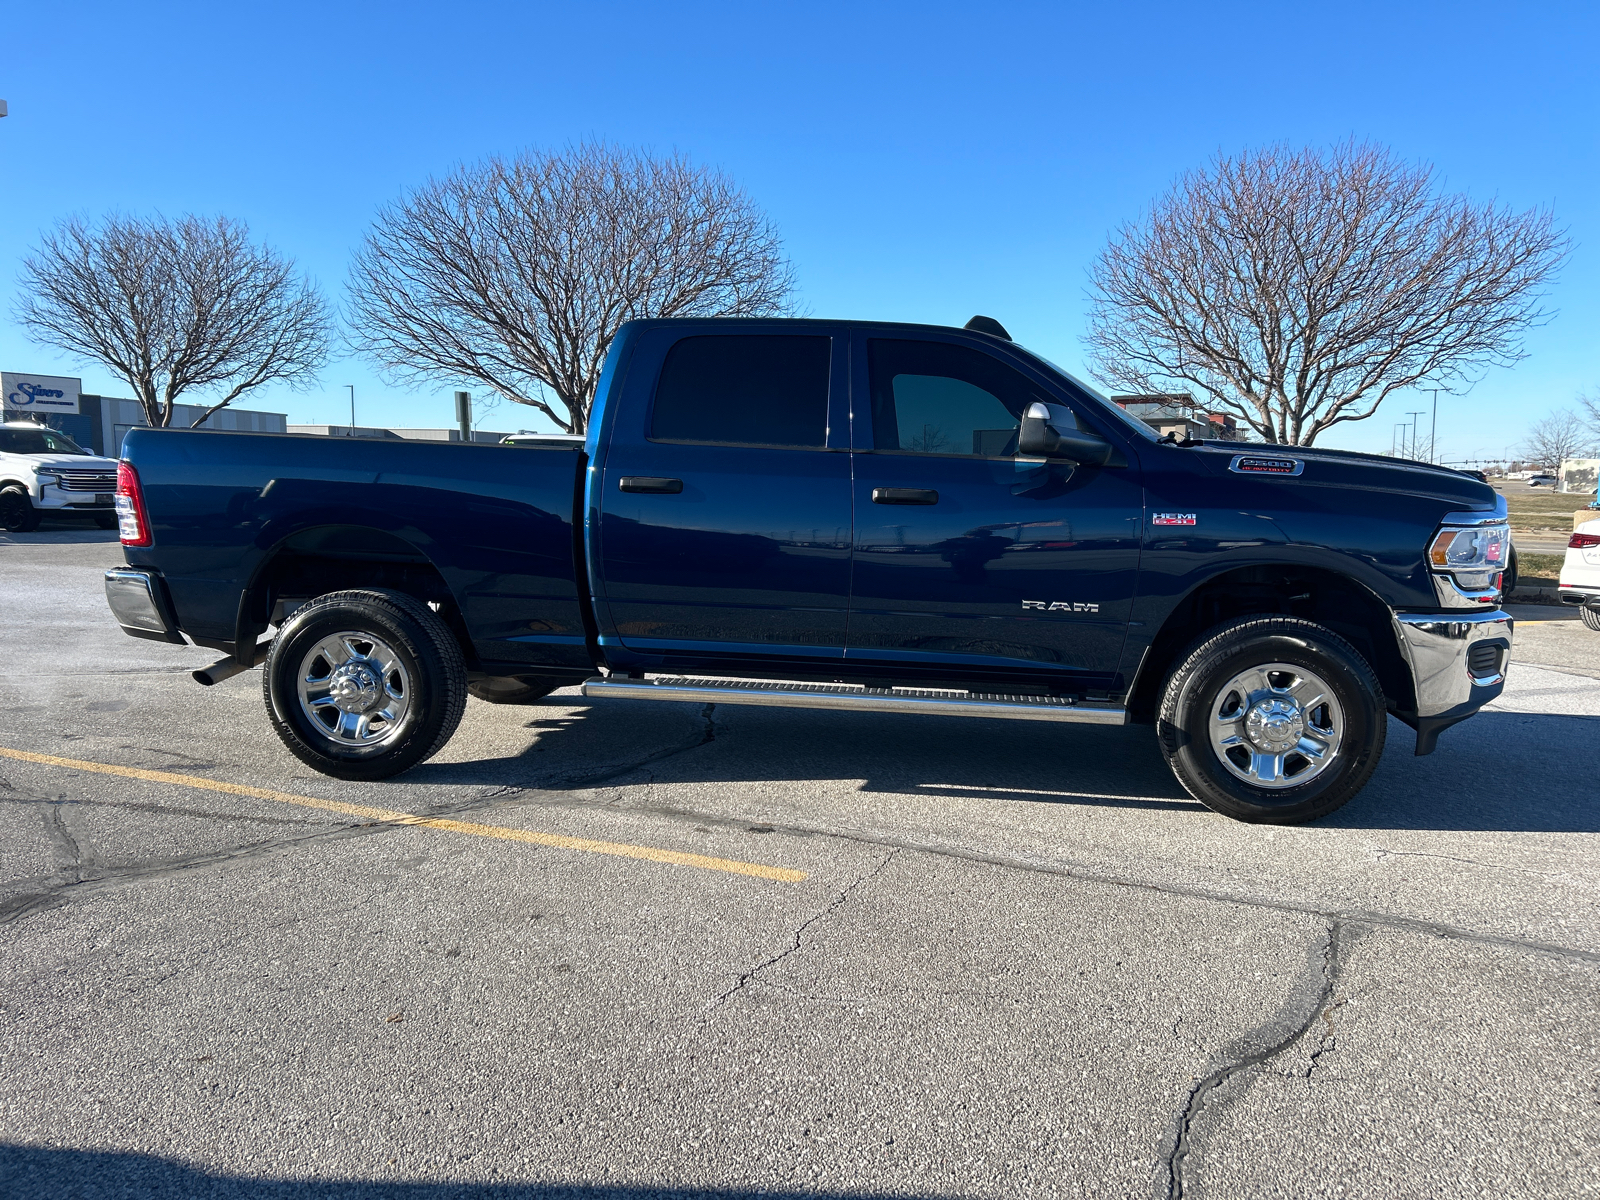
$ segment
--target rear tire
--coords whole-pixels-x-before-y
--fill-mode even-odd
[[[471,696],[489,703],[509,705],[534,704],[561,686],[558,682],[531,677],[489,677],[468,683],[467,690]]]
[[[1179,665],[1166,685],[1157,722],[1161,749],[1178,780],[1195,799],[1222,814],[1248,823],[1294,824],[1315,820],[1339,808],[1366,784],[1381,757],[1388,724],[1382,690],[1370,665],[1347,641],[1316,623],[1289,617],[1253,617],[1233,622],[1205,633],[1177,657]]]
[[[370,780],[390,777],[419,764],[441,750],[460,722],[467,696],[463,653],[452,631],[427,605],[407,594],[378,588],[324,594],[297,609],[281,628],[268,653],[263,673],[264,700],[275,732],[296,757],[319,772],[341,779]]]
[[[8,532],[30,532],[36,530],[43,517],[33,505],[28,491],[17,484],[0,488],[0,530]]]
[[[1592,630],[1600,631],[1600,609],[1585,606],[1580,609],[1581,618],[1585,626]]]

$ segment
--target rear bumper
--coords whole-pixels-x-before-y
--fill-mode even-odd
[[[1600,607],[1600,587],[1569,585],[1559,585],[1558,590],[1558,596],[1562,603],[1574,606]]]
[[[125,633],[131,636],[181,645],[186,643],[176,624],[159,575],[147,569],[127,567],[109,569],[105,574],[104,585],[109,606]]]
[[[1416,706],[1413,711],[1396,713],[1418,730],[1418,754],[1430,753],[1440,731],[1476,713],[1483,705],[1497,698],[1503,690],[1512,642],[1514,619],[1502,610],[1468,614],[1393,614],[1397,637],[1412,677]]]

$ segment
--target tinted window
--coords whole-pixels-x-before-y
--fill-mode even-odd
[[[714,444],[743,444],[819,448],[826,443],[830,338],[814,336],[699,336],[682,339],[673,346],[662,368],[652,411],[649,437],[653,440]]]
[[[1019,418],[1029,403],[1048,398],[1023,375],[979,350],[946,343],[874,339],[869,342],[869,366],[874,448],[929,453],[998,456],[1015,455]]]
[[[44,428],[31,429],[0,429],[0,451],[18,454],[43,454],[50,453],[83,455],[89,453],[82,449],[69,437],[62,433]]]

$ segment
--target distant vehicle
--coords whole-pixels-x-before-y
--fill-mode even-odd
[[[1563,603],[1578,606],[1584,623],[1590,629],[1600,631],[1600,519],[1582,523],[1570,537],[1558,583],[1558,594]]]
[[[615,337],[594,402],[589,438],[517,433],[512,447],[137,428],[127,434],[117,497],[127,564],[106,576],[111,607],[129,635],[220,649],[230,657],[195,674],[208,685],[262,663],[271,727],[300,761],[337,779],[385,779],[434,755],[456,729],[468,697],[525,704],[571,684],[593,699],[793,707],[1104,725],[1145,724],[1182,785],[1201,802],[1237,819],[1288,825],[1324,816],[1357,793],[1378,765],[1391,713],[1416,731],[1416,752],[1502,694],[1514,622],[1497,606],[1511,543],[1506,500],[1483,483],[1451,469],[1326,448],[1169,440],[981,319],[967,329],[815,320],[671,319],[628,322]],[[1040,736],[1041,762],[1063,744]]]
[[[1556,487],[1559,481],[1556,476],[1550,475],[1539,475],[1531,477],[1528,481],[1529,488],[1542,487],[1548,487],[1552,488]]]
[[[117,461],[94,456],[65,434],[26,420],[0,424],[0,530],[25,533],[36,529],[45,515],[91,518],[102,529],[117,528],[114,499],[117,483]]]

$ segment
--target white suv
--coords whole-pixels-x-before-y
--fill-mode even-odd
[[[1600,631],[1600,517],[1577,526],[1569,541],[1559,579],[1559,596],[1564,603],[1581,606],[1581,615],[1584,622],[1590,629]]]
[[[30,422],[6,422],[0,425],[0,531],[25,532],[35,529],[44,515],[89,516],[104,530],[118,527],[114,507],[118,465],[116,460],[97,457],[82,449],[67,434]]]

